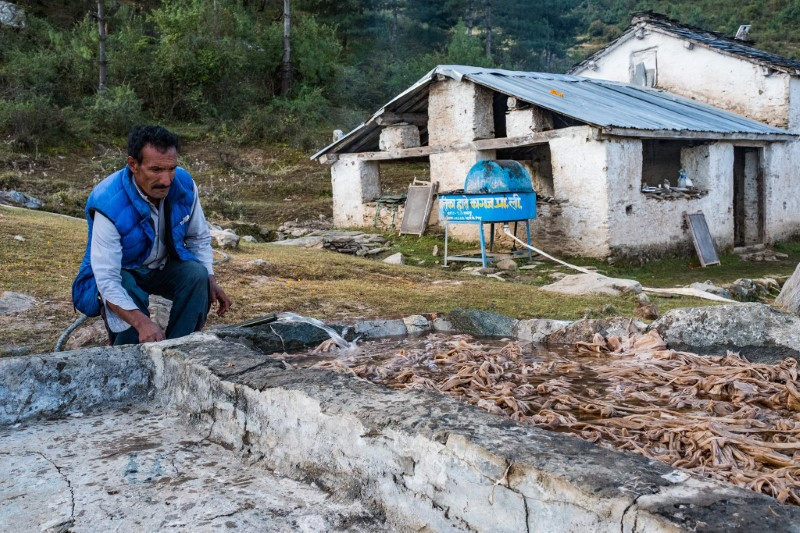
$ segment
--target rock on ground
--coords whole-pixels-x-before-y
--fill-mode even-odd
[[[219,248],[226,248],[233,249],[238,247],[240,238],[234,231],[227,229],[223,229],[217,226],[211,226],[210,231],[212,239],[212,243]]]
[[[548,335],[566,327],[570,325],[571,321],[555,320],[540,318],[526,320],[521,320],[514,325],[513,330],[514,337],[519,340],[540,343],[544,342]]]
[[[16,292],[6,291],[0,297],[0,315],[6,315],[23,312],[27,311],[36,305],[37,300],[31,296]]]
[[[500,260],[496,263],[496,267],[501,270],[510,271],[517,270],[518,266],[516,262],[512,259],[508,258],[505,258]]]
[[[784,284],[782,289],[775,301],[775,305],[785,310],[796,314],[800,312],[800,265],[799,263],[793,274]]]
[[[774,363],[786,357],[800,357],[800,317],[778,311],[766,305],[758,303],[747,303],[693,308],[673,309],[651,325],[649,329],[656,329],[670,348],[706,354],[723,354],[728,350],[735,351],[753,361]]]
[[[398,252],[398,253],[389,256],[384,259],[383,262],[388,264],[401,265],[405,265],[405,259],[403,254]]]
[[[0,25],[3,25],[18,29],[23,29],[26,25],[26,16],[24,10],[13,3],[12,2],[0,1]]]
[[[44,205],[42,201],[29,195],[16,191],[0,191],[0,204],[4,204],[32,209],[39,209]]]
[[[563,294],[573,295],[602,294],[617,296],[625,292],[632,292],[637,294],[642,292],[642,287],[639,282],[632,280],[606,277],[598,274],[577,274],[573,275],[567,275],[554,283],[542,287],[542,290]]]
[[[517,320],[507,316],[491,312],[474,309],[462,309],[456,308],[449,313],[447,318],[456,331],[472,335],[476,337],[512,337]]]
[[[733,296],[729,290],[725,288],[719,287],[708,281],[702,283],[696,282],[688,286],[691,288],[699,290],[725,298],[729,299],[733,299]]]
[[[733,299],[743,302],[754,302],[759,300],[763,296],[767,296],[769,292],[765,287],[757,284],[752,280],[747,278],[740,278],[735,281],[726,287],[729,291]]]

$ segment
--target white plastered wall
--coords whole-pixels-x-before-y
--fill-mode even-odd
[[[773,242],[800,235],[800,142],[789,143],[769,143],[764,150],[764,185],[765,235],[767,242]]]
[[[374,214],[374,209],[369,213],[365,204],[380,196],[380,179],[379,166],[377,162],[360,160],[352,156],[345,156],[331,165],[331,175],[333,202],[333,224],[338,227],[360,227],[373,223],[368,219],[368,214]]]
[[[609,213],[610,245],[613,255],[627,256],[632,255],[656,256],[691,249],[691,238],[683,224],[683,213],[703,212],[717,249],[733,246],[733,145],[729,143],[716,143],[684,148],[681,154],[681,162],[696,186],[709,191],[707,195],[698,199],[659,200],[641,192],[642,142],[633,138],[606,142],[609,164]]]
[[[631,54],[654,48],[656,52],[657,72],[656,87],[758,120],[779,127],[787,127],[789,123],[789,105],[790,75],[773,70],[767,77],[768,70],[760,65],[698,45],[688,48],[685,43],[689,42],[671,35],[647,29],[642,39],[632,37],[609,50],[595,61],[596,70],[583,66],[575,75],[598,79],[604,79],[630,83]]]
[[[444,80],[432,84],[429,92],[428,109],[428,123],[429,145],[434,146],[446,146],[494,137],[494,123],[492,105],[494,93],[490,90],[467,81]],[[430,155],[430,175],[431,181],[438,184],[439,193],[463,188],[466,176],[471,167],[480,160],[496,159],[496,152],[492,150],[459,150]],[[451,224],[449,230],[453,237],[467,241],[475,241],[479,239],[478,226],[473,224]],[[434,203],[430,224],[442,224],[438,219],[438,203]]]
[[[569,135],[550,140],[550,147],[553,176],[554,198],[569,200],[561,205],[539,204],[537,216],[532,225],[532,241],[547,251],[560,255],[585,256],[603,258],[609,254],[608,195],[607,185],[609,160],[605,142],[594,140],[590,126]]]

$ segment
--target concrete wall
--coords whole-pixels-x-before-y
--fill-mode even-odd
[[[360,160],[353,157],[344,157],[333,163],[331,167],[331,173],[333,204],[333,224],[338,227],[362,227],[372,223],[365,204],[380,196],[380,179],[379,166],[377,162]],[[375,215],[373,209],[371,214]]]
[[[549,144],[552,164],[554,198],[569,201],[560,205],[539,204],[537,218],[532,225],[532,241],[545,249],[564,255],[578,255],[594,257],[606,257],[609,251],[608,198],[607,180],[609,163],[606,143],[592,139],[591,128],[587,127],[571,135],[551,140]]]
[[[789,111],[790,75],[773,71],[768,77],[763,66],[699,46],[689,49],[683,44],[688,42],[674,36],[651,30],[645,30],[643,39],[632,37],[616,46],[596,61],[597,70],[584,67],[574,74],[597,79],[605,79],[629,83],[631,79],[631,55],[649,49],[654,49],[656,53],[657,72],[656,87],[665,89],[680,95],[701,101],[779,127],[789,127],[790,116],[797,116],[799,102],[792,102],[794,111]]]
[[[800,175],[800,142],[792,143],[771,143],[764,148],[764,180],[765,236],[768,243],[800,235]]]
[[[697,199],[660,200],[641,192],[641,140],[626,139],[606,142],[609,165],[609,212],[610,248],[614,256],[658,256],[692,249],[691,237],[683,225],[683,213],[703,211],[717,249],[733,245],[733,145],[728,143],[707,144],[683,149],[681,157],[683,166],[697,187],[708,191],[707,196]]]
[[[494,137],[493,103],[493,91],[469,82],[462,82],[449,79],[433,83],[429,89],[428,112],[428,124],[429,146],[444,146],[459,142],[465,142]]]

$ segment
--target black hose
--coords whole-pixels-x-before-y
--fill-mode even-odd
[[[74,321],[61,335],[58,339],[56,343],[54,351],[59,352],[63,350],[63,345],[74,330],[84,323],[88,318],[86,315],[82,315]]]

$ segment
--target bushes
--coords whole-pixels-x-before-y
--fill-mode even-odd
[[[52,141],[65,131],[65,113],[51,102],[50,98],[43,96],[35,95],[21,101],[0,100],[0,132],[26,148],[33,148]]]
[[[87,106],[87,114],[90,121],[92,130],[101,133],[109,133],[113,135],[124,135],[130,130],[132,126],[140,122],[142,103],[130,86],[124,85],[110,88],[95,96],[92,104]]]
[[[328,125],[324,117],[330,105],[319,88],[302,87],[294,98],[276,97],[268,105],[254,109],[241,120],[241,138],[248,143],[262,138],[274,142],[285,142],[306,150],[325,144],[325,129]]]

